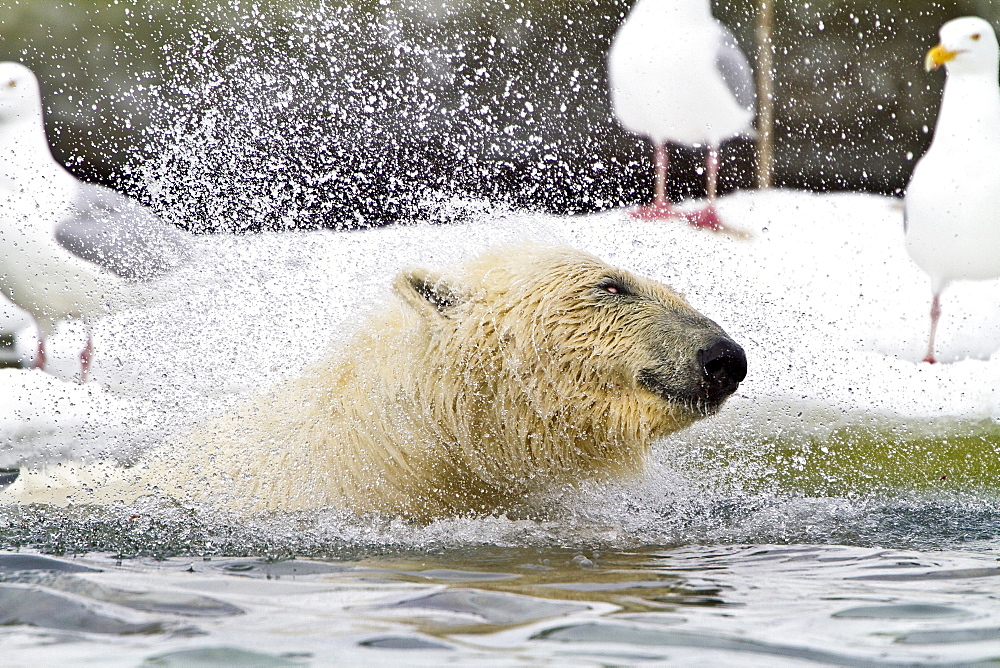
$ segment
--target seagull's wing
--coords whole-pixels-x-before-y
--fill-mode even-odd
[[[739,105],[752,112],[756,105],[756,90],[752,68],[746,56],[740,48],[734,34],[722,22],[717,22],[721,33],[720,41],[716,55],[716,67]]]
[[[58,223],[54,234],[58,243],[72,253],[122,277],[131,278],[150,278],[166,272],[183,262],[190,252],[190,236],[156,216],[149,208],[108,188],[94,184],[80,183],[74,204],[66,218]]]

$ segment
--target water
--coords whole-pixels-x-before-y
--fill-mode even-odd
[[[408,665],[768,665],[915,666],[1000,664],[1000,554],[808,545],[714,545],[607,550],[551,546],[529,547],[470,547],[433,550],[394,550],[385,555],[321,560],[215,557],[123,558],[98,552],[72,559],[0,553],[0,621],[9,665],[57,664],[122,666],[403,664]]]

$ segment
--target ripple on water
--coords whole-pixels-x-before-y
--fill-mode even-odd
[[[521,625],[549,618],[567,615],[589,609],[588,605],[580,603],[556,602],[540,598],[514,594],[468,589],[450,589],[373,608],[385,610],[407,610],[409,615],[419,615],[422,611],[445,612],[455,614],[455,624],[484,623],[500,625]]]
[[[307,662],[275,656],[259,652],[253,652],[238,648],[221,646],[223,647],[210,647],[162,653],[148,658],[141,664],[141,668],[233,668],[251,666],[255,668],[282,668],[308,665]]]
[[[144,634],[201,635],[202,631],[193,627],[169,622],[138,622],[125,619],[112,609],[101,611],[90,602],[32,586],[0,584],[0,625],[24,625],[37,628],[86,633],[127,635]]]
[[[592,645],[621,645],[641,647],[680,647],[707,650],[722,650],[744,656],[757,654],[803,660],[842,666],[870,667],[872,663],[868,660],[840,653],[787,645],[769,643],[714,634],[603,622],[589,622],[550,629],[535,635],[532,639]],[[891,666],[891,663],[880,663],[879,666]]]
[[[41,571],[65,573],[98,572],[100,570],[84,565],[34,554],[0,554],[0,574],[7,573],[15,573],[25,571]]]
[[[832,617],[836,618],[855,619],[917,620],[956,617],[968,617],[972,615],[968,612],[954,607],[928,604],[913,603],[907,604],[855,607],[834,613]]]
[[[916,631],[902,634],[898,637],[897,642],[907,644],[931,645],[957,643],[976,643],[1000,640],[1000,628],[994,627],[987,628],[968,628],[948,630]]]
[[[406,650],[444,650],[449,651],[453,649],[451,646],[438,642],[414,636],[385,636],[374,638],[360,642],[359,646],[377,649]]]

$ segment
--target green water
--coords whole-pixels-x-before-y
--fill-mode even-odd
[[[992,496],[1000,490],[1000,425],[993,421],[976,422],[944,420],[936,422],[918,422],[890,427],[845,427],[813,439],[798,432],[791,438],[771,437],[719,447],[703,447],[685,459],[684,469],[696,475],[695,467],[720,473],[713,481],[742,486],[747,491],[797,493],[812,496],[846,496],[858,498],[886,492],[973,492]]]

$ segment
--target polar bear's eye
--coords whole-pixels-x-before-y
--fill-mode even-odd
[[[633,294],[624,283],[623,281],[615,278],[607,278],[600,283],[597,287],[600,290],[610,294],[626,296]]]

